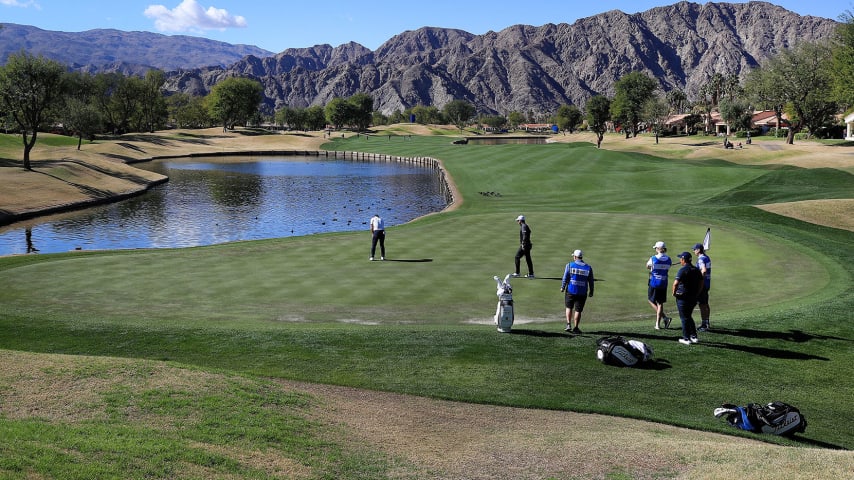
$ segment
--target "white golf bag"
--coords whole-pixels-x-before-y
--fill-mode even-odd
[[[498,298],[498,302],[496,312],[494,318],[495,323],[499,332],[506,333],[510,332],[514,321],[513,301],[512,294],[512,288],[509,282],[510,273],[502,280],[497,276],[493,276],[497,284],[497,289],[496,293]]]

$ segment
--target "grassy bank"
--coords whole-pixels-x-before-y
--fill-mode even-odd
[[[192,366],[199,371],[265,377],[302,380],[488,404],[601,413],[753,438],[716,420],[710,412],[720,404],[782,400],[799,406],[810,422],[806,433],[794,440],[764,436],[761,440],[794,446],[854,449],[847,406],[854,402],[854,388],[850,381],[852,350],[852,232],[775,215],[752,205],[822,199],[854,199],[854,182],[845,168],[801,168],[771,164],[776,150],[747,152],[744,158],[701,157],[683,152],[666,158],[646,153],[595,149],[587,142],[541,145],[459,146],[446,137],[337,138],[324,148],[441,158],[464,199],[456,210],[388,228],[388,262],[367,262],[369,237],[363,232],[321,235],[177,250],[81,253],[0,258],[0,349],[38,353],[117,357]],[[700,345],[686,347],[677,343],[678,330],[655,331],[646,295],[644,264],[654,242],[665,239],[674,255],[701,240],[707,226],[713,229],[713,332],[702,336]],[[516,322],[513,335],[498,334],[490,323],[495,304],[493,276],[510,272],[518,236],[514,217],[522,212],[532,226],[537,280],[515,280]],[[559,278],[571,250],[581,247],[601,282],[582,319],[583,336],[573,337],[562,333],[563,309]],[[652,344],[658,360],[648,369],[614,369],[595,360],[595,339],[606,334],[623,334]],[[339,470],[322,463],[325,452],[303,462],[336,476]],[[386,477],[394,459],[363,462]],[[339,445],[344,464],[361,453]],[[231,433],[217,432],[210,443],[221,444]],[[210,460],[180,458],[169,462],[199,464]],[[2,447],[20,458],[27,455],[8,443]],[[41,440],[55,448],[67,448],[61,440]],[[30,429],[15,434],[36,442]],[[355,468],[350,479],[368,474]],[[321,430],[306,438],[326,438]],[[57,433],[67,440],[77,433]]]

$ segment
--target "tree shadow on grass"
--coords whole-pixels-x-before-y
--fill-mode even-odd
[[[553,338],[566,337],[565,333],[539,330],[523,329],[512,329],[510,333],[514,334],[538,337]]]
[[[718,348],[722,348],[757,355],[773,358],[793,360],[816,360],[829,361],[830,359],[826,357],[814,355],[782,349],[754,346],[739,345],[721,342],[709,342],[701,340],[700,346]]]
[[[701,348],[705,347],[729,349],[755,355],[773,358],[796,360],[816,360],[829,361],[829,358],[810,354],[783,349],[758,346],[739,345],[725,342],[707,340],[708,335],[702,335],[699,343],[690,348]],[[675,342],[677,339],[670,335],[631,333],[599,331],[597,332],[590,332],[603,336],[622,336],[626,338],[649,340],[658,340]],[[718,333],[720,329],[715,329],[712,333]],[[766,337],[772,339],[777,337]],[[674,331],[679,332],[678,328]]]
[[[0,167],[18,167],[23,168],[23,160],[19,160],[11,159],[0,158]]]
[[[803,343],[814,340],[837,340],[850,342],[854,340],[845,338],[822,335],[811,334],[800,330],[776,331],[767,330],[715,328],[711,332],[717,334],[728,335],[748,338],[767,339],[789,341],[799,343]]]
[[[802,444],[815,447],[837,450],[847,450],[845,447],[838,445],[818,440],[793,436],[794,437],[789,437],[791,441]]]

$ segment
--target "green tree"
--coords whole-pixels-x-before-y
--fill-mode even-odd
[[[669,106],[670,113],[685,113],[689,106],[687,95],[683,90],[677,89],[672,89],[666,93],[666,100]]]
[[[140,118],[137,114],[142,86],[142,80],[137,77],[128,77],[120,75],[116,88],[111,95],[108,108],[113,113],[113,117],[117,122],[116,126],[118,133],[125,133],[135,128],[130,124],[136,115],[137,120]]]
[[[299,115],[296,109],[286,106],[284,106],[275,112],[274,116],[274,120],[276,124],[283,127],[298,128],[296,125],[298,120]]]
[[[67,73],[65,77],[65,93],[62,98],[61,105],[59,109],[59,117],[66,131],[78,136],[78,143],[77,150],[81,149],[83,137],[91,141],[97,133],[103,131],[103,118],[100,111],[92,100],[94,89],[94,76],[82,73]]]
[[[233,129],[236,124],[244,125],[258,112],[258,108],[263,98],[263,87],[259,82],[251,79],[233,77],[221,81],[214,86],[206,99],[208,110],[212,119],[223,125],[223,131]]]
[[[499,129],[503,127],[507,124],[507,118],[503,116],[497,115],[492,115],[488,116],[484,116],[481,120],[481,122],[490,127],[494,129]]]
[[[665,99],[658,96],[651,96],[644,105],[643,117],[645,121],[651,128],[655,136],[655,143],[659,144],[659,138],[664,128],[664,125],[669,115],[670,107],[668,103]]]
[[[621,119],[624,123],[623,127],[627,138],[631,136],[637,136],[643,116],[644,105],[658,87],[657,82],[638,70],[620,78],[614,85],[615,95],[611,105],[612,117]]]
[[[611,118],[611,102],[607,97],[601,96],[594,96],[588,101],[586,106],[588,127],[597,135],[597,148],[601,148],[601,144]]]
[[[340,97],[334,97],[325,107],[325,116],[328,123],[332,125],[336,130],[340,130],[346,123],[350,117],[350,106],[346,100]]]
[[[112,101],[112,96],[124,78],[120,73],[100,73],[95,75],[93,82],[92,102],[95,104],[103,117],[106,131],[117,133],[119,121],[111,107]]]
[[[507,116],[510,127],[515,129],[521,124],[525,123],[525,115],[518,111],[511,111]]]
[[[36,142],[39,128],[48,121],[53,113],[52,108],[59,106],[64,90],[65,68],[59,63],[40,56],[36,57],[24,52],[10,55],[5,66],[0,67],[0,100],[3,108],[17,124],[21,132],[24,150],[23,155],[23,167],[27,170],[31,170],[30,153]]]
[[[103,118],[97,108],[90,102],[72,97],[65,101],[65,112],[63,116],[63,122],[67,128],[73,132],[78,138],[77,150],[81,149],[82,141],[84,137],[90,141],[94,139],[96,133],[102,131],[103,127]]]
[[[356,126],[358,132],[366,131],[371,124],[373,111],[374,99],[369,94],[359,92],[348,98],[347,102],[349,105],[349,123]]]
[[[453,100],[444,106],[443,111],[444,115],[452,123],[462,132],[462,131],[476,113],[475,107],[470,103],[463,100]]]
[[[209,126],[213,123],[206,108],[203,97],[195,96],[180,92],[177,92],[166,98],[167,108],[169,116],[178,128],[201,128]]]
[[[569,131],[571,135],[581,122],[582,122],[583,116],[579,108],[574,105],[561,105],[558,109],[556,117],[556,123],[560,130]]]
[[[417,105],[410,110],[416,117],[416,122],[422,124],[437,124],[441,122],[441,113],[437,107],[431,106]]]
[[[388,124],[405,123],[407,117],[405,117],[404,113],[398,109],[393,112],[388,118]]]
[[[772,56],[755,71],[751,72],[751,85],[756,85],[771,104],[781,106],[789,116],[790,126],[786,143],[794,144],[794,135],[806,127],[813,135],[827,124],[831,117],[838,109],[832,93],[831,50],[825,45],[817,43],[803,43]]]
[[[854,101],[854,65],[854,13],[847,11],[839,17],[840,24],[836,28],[836,43],[832,50],[832,70],[833,92],[835,100],[845,109],[851,108]]]
[[[145,75],[144,79],[139,83],[137,95],[137,107],[136,111],[139,118],[139,131],[144,130],[150,132],[163,127],[168,117],[168,111],[162,88],[165,83],[165,73],[160,70],[149,70]]]
[[[306,127],[310,130],[320,130],[325,128],[327,124],[324,108],[318,105],[314,105],[307,108],[305,112],[306,114]]]
[[[705,127],[704,129],[707,133],[713,131],[711,123],[713,111],[717,108],[722,97],[725,87],[725,77],[719,73],[715,73],[700,89],[699,93],[701,98],[698,103],[698,113],[702,115],[705,119]]]
[[[784,111],[784,96],[780,94],[771,72],[766,69],[760,68],[755,68],[746,74],[745,84],[745,88],[748,99],[752,102],[755,109],[764,110],[771,110],[775,113],[776,123],[776,128],[778,131],[782,123],[782,118]]]
[[[737,131],[749,128],[751,118],[751,114],[749,110],[749,106],[744,101],[724,99],[719,106],[721,117],[727,125],[727,136],[729,136],[733,127]]]

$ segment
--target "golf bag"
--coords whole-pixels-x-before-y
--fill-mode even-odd
[[[597,340],[597,359],[603,363],[610,365],[625,367],[635,366],[651,360],[653,356],[653,351],[652,347],[638,340],[628,340],[621,336],[613,336],[611,337],[603,337]]]
[[[514,314],[512,292],[512,288],[509,282],[510,274],[508,274],[503,281],[497,276],[493,277],[497,284],[497,289],[496,293],[498,298],[498,302],[496,312],[494,318],[495,323],[499,332],[506,333],[510,332],[514,321]]]
[[[776,401],[763,405],[752,403],[742,407],[731,404],[724,404],[713,411],[716,418],[725,417],[728,423],[737,428],[757,433],[767,433],[785,436],[792,436],[797,433],[805,431],[807,424],[805,419],[797,408],[783,402]]]

